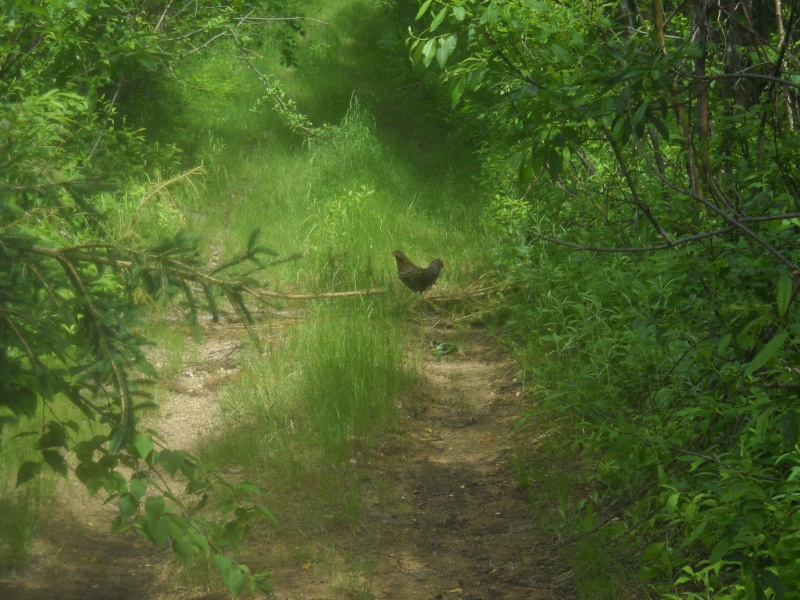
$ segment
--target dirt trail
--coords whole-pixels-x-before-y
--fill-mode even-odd
[[[398,511],[381,515],[389,522],[384,533],[388,543],[371,587],[375,598],[437,598],[504,599],[571,598],[568,572],[557,573],[535,567],[547,557],[537,555],[545,545],[531,525],[530,506],[514,479],[508,454],[513,427],[523,406],[522,389],[514,378],[516,366],[482,334],[440,328],[427,331],[426,337],[457,345],[461,350],[442,359],[424,352],[420,366],[425,378],[417,414],[412,415],[407,463],[389,474],[403,502]]]
[[[548,546],[531,526],[530,505],[516,486],[508,455],[514,422],[523,408],[520,386],[514,381],[514,365],[482,333],[438,328],[426,330],[426,338],[452,343],[460,349],[439,359],[423,346],[415,351],[425,382],[405,407],[408,435],[387,444],[383,454],[374,458],[370,478],[363,484],[364,516],[355,543],[369,553],[372,566],[355,596],[352,587],[338,588],[329,572],[301,564],[280,566],[274,570],[275,597],[286,600],[335,598],[416,599],[459,598],[477,600],[572,598],[568,569],[554,569],[542,550]],[[57,505],[46,519],[34,548],[35,562],[25,574],[0,578],[0,600],[191,600],[227,598],[225,593],[182,587],[164,576],[174,571],[166,552],[152,547],[132,533],[111,535],[107,528],[117,509],[87,497],[81,486],[73,480],[65,484]],[[216,395],[220,383],[236,376],[236,352],[240,345],[238,333],[228,326],[211,329],[192,360],[170,384],[170,398],[164,404],[156,427],[173,447],[189,448],[216,424],[219,408]],[[342,540],[342,548],[354,540]]]
[[[109,531],[111,522],[119,514],[116,503],[104,504],[100,492],[95,498],[89,498],[83,485],[73,476],[60,484],[54,506],[44,507],[44,513],[33,549],[34,561],[23,574],[0,577],[0,600],[144,600],[159,597],[164,587],[164,574],[171,571],[169,551],[155,548],[133,531],[113,534]],[[152,425],[172,448],[191,448],[199,437],[211,430],[217,421],[219,408],[215,394],[220,382],[237,373],[234,354],[242,345],[237,326],[227,325],[223,328],[207,328],[203,345],[194,349],[195,359],[168,382],[169,395]],[[164,366],[157,356],[153,361],[158,369]]]

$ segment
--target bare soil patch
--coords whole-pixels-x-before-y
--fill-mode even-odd
[[[327,562],[291,558],[293,541],[275,537],[253,540],[246,554],[273,568],[275,598],[290,600],[304,598],[442,599],[447,598],[498,600],[574,597],[569,569],[552,559],[553,540],[543,538],[527,496],[515,480],[509,456],[514,446],[514,425],[527,402],[515,377],[513,362],[480,331],[457,330],[439,326],[426,328],[424,337],[454,344],[459,350],[437,358],[423,342],[413,350],[424,380],[414,397],[404,401],[405,434],[390,437],[371,460],[360,491],[364,504],[358,526],[332,543],[326,531]],[[73,481],[63,484],[60,498],[43,523],[33,565],[25,573],[0,579],[0,597],[4,600],[168,600],[227,598],[226,592],[176,584],[167,550],[155,549],[132,533],[113,535],[108,530],[117,508],[88,497],[80,485]],[[188,365],[170,383],[171,392],[155,427],[173,447],[190,448],[217,423],[219,408],[217,396],[220,383],[237,377],[236,353],[242,338],[234,326],[209,326],[208,334]]]
[[[549,546],[533,525],[530,504],[511,472],[509,454],[513,441],[513,427],[525,405],[521,386],[515,381],[516,365],[482,334],[437,328],[427,331],[429,338],[456,344],[461,350],[441,358],[423,350],[420,366],[426,380],[417,405],[418,411],[411,414],[407,461],[387,473],[402,501],[393,512],[384,515],[386,547],[372,587],[375,598],[468,598],[473,599],[570,598],[569,572],[554,573],[539,566],[550,558],[542,551]]]

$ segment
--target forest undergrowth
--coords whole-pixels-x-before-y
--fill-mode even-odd
[[[170,547],[192,582],[216,572],[230,592],[268,589],[270,564],[245,565],[247,535],[272,536],[275,516],[294,510],[288,526],[298,542],[289,560],[314,568],[329,558],[341,584],[350,568],[354,581],[323,593],[378,597],[377,572],[363,535],[390,485],[370,471],[397,467],[376,458],[388,447],[431,477],[393,474],[416,500],[430,532],[449,524],[481,536],[479,505],[497,485],[508,512],[547,539],[548,557],[536,556],[528,537],[498,565],[452,537],[467,570],[488,563],[487,572],[434,593],[479,593],[490,575],[516,593],[602,598],[666,597],[796,598],[800,419],[795,408],[797,182],[790,163],[798,148],[794,7],[776,3],[775,14],[763,15],[766,38],[738,31],[761,55],[712,52],[731,23],[699,6],[666,23],[660,3],[649,9],[567,2],[340,1],[265,4],[243,16],[247,3],[201,4],[191,18],[169,3],[118,4],[95,14],[93,3],[6,3],[3,15],[10,33],[3,45],[0,143],[11,158],[1,164],[0,373],[0,568],[15,573],[30,564],[42,508],[59,495],[66,475],[120,509],[112,527]],[[205,319],[238,326],[234,368],[225,362],[219,426],[192,449],[170,448],[146,424],[159,421],[157,407],[207,329]],[[418,299],[398,281],[391,252],[397,248],[421,265],[438,256],[446,265],[433,291]],[[497,388],[463,385],[447,361],[482,372],[483,356]],[[432,378],[457,392],[440,395],[427,416],[421,385]],[[409,537],[420,532],[405,494],[398,509]],[[476,511],[458,521],[444,499],[457,496]],[[401,571],[422,573],[407,555],[388,554]],[[446,458],[450,439],[464,451],[464,470]],[[495,409],[506,427],[501,443],[486,422]],[[417,538],[417,547],[440,552],[440,536]],[[486,453],[470,459],[469,448],[484,443]],[[358,489],[374,494],[369,509]],[[380,513],[387,528],[396,515]]]
[[[301,536],[321,529],[358,528],[364,508],[357,493],[364,468],[344,469],[354,461],[367,461],[375,441],[401,433],[397,404],[420,378],[404,349],[410,343],[428,342],[413,324],[422,313],[443,311],[462,323],[485,321],[483,295],[502,279],[490,264],[480,209],[484,193],[476,177],[478,161],[446,113],[435,81],[420,81],[409,70],[403,52],[403,32],[373,3],[341,2],[307,7],[313,19],[293,50],[293,62],[281,61],[282,44],[267,43],[246,60],[237,59],[234,41],[174,67],[172,73],[147,76],[119,102],[136,134],[115,150],[140,155],[121,176],[117,194],[107,191],[92,197],[100,226],[116,243],[151,244],[182,229],[174,241],[216,269],[242,262],[241,241],[249,239],[249,260],[261,251],[270,262],[266,305],[248,308],[234,306],[261,319],[289,318],[292,334],[277,348],[269,348],[271,334],[254,328],[252,342],[236,360],[239,375],[223,397],[223,431],[192,448],[165,447],[158,436],[158,407],[141,402],[135,421],[148,429],[130,441],[133,461],[123,461],[130,484],[103,480],[90,461],[97,457],[85,445],[79,462],[53,463],[57,473],[69,471],[99,496],[108,492],[121,511],[114,528],[127,529],[126,520],[144,537],[163,545],[166,524],[176,513],[149,497],[140,461],[192,478],[193,455],[205,469],[233,470],[234,487],[209,494],[208,517],[224,521],[243,497],[256,497],[265,523],[289,507],[302,518],[293,523]],[[94,424],[87,424],[81,405],[55,395],[47,405],[3,429],[4,484],[9,508],[2,519],[2,561],[4,570],[23,573],[32,560],[33,541],[59,516],[40,513],[53,495],[69,493],[35,458],[54,441],[24,433],[32,429],[59,428],[62,419],[77,444],[104,444]],[[160,368],[152,394],[157,402],[168,400],[171,384],[195,360],[185,355],[204,328],[177,320],[174,310],[145,301],[147,315],[133,329],[156,347],[145,356]],[[391,252],[398,247],[420,263],[441,255],[447,265],[437,285],[443,303],[413,301],[413,294],[398,281]],[[191,566],[188,573],[216,589],[201,559],[197,565],[190,558],[223,540],[184,539],[170,528],[174,553]],[[222,557],[212,567],[231,591],[246,587],[249,570]],[[382,288],[382,295],[298,302],[281,296],[326,294]],[[273,110],[277,85],[292,103],[290,111]],[[121,290],[101,273],[94,285],[114,296]],[[191,511],[204,511],[206,484],[189,483],[202,498]],[[14,492],[20,473],[32,481]],[[228,525],[238,539],[243,524]],[[107,160],[122,165],[123,157],[110,154]],[[98,508],[91,521],[109,515]],[[168,254],[173,241],[158,248]]]
[[[125,99],[127,117],[144,127],[145,156],[157,166],[149,182],[137,183],[133,173],[119,204],[103,208],[114,240],[153,241],[179,227],[203,236],[197,251],[217,266],[237,259],[241,241],[259,226],[261,240],[277,253],[269,273],[269,291],[279,295],[259,309],[260,319],[289,321],[276,339],[269,326],[254,326],[252,342],[235,355],[235,384],[221,386],[221,430],[193,447],[161,451],[194,450],[201,464],[255,482],[264,492],[258,500],[283,523],[281,531],[297,541],[292,555],[317,565],[323,554],[333,557],[343,529],[354,537],[365,521],[361,482],[372,461],[373,446],[404,434],[397,402],[412,395],[420,376],[405,348],[430,342],[415,323],[425,313],[462,323],[485,322],[483,292],[500,281],[487,252],[480,208],[484,193],[476,177],[477,159],[443,112],[435,81],[419,81],[404,62],[402,32],[372,4],[345,2],[324,5],[294,51],[295,65],[281,64],[279,47],[267,45],[258,59],[234,60],[232,44],[181,65],[169,77],[152,77]],[[175,378],[186,379],[181,374],[218,368],[191,355],[203,328],[176,322],[173,311],[156,309],[145,326],[162,382],[154,390],[155,400],[169,405]],[[11,496],[31,519],[9,518],[3,533],[5,565],[25,571],[27,552],[40,523],[52,523],[57,514],[37,515],[47,496]],[[441,300],[418,301],[397,279],[391,251],[399,247],[420,262],[441,256],[447,265],[436,289]],[[265,81],[279,81],[295,104],[297,122],[314,123],[314,136],[286,126],[286,115],[272,111]],[[341,580],[365,581],[365,563],[378,559],[361,550],[343,549],[344,570],[325,585],[341,586]],[[383,295],[298,302],[280,295],[329,293],[383,288]],[[176,579],[191,588],[199,581],[221,592],[202,561]],[[6,446],[4,456],[13,459],[6,470],[6,482],[37,448],[31,444],[27,455]],[[231,510],[230,497],[215,497],[210,517]],[[245,582],[217,564],[229,589],[237,589]],[[159,411],[139,416],[158,431]],[[64,492],[45,471],[37,481]],[[247,483],[237,493],[253,494],[255,487]],[[472,400],[460,399],[457,410],[465,410]],[[71,410],[55,401],[51,411]],[[230,378],[228,359],[222,384]],[[137,552],[137,570],[145,559]]]

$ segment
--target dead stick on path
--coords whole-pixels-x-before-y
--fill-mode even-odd
[[[248,288],[244,288],[245,291],[257,297],[268,297],[272,298],[304,300],[314,299],[329,298],[372,295],[384,293],[384,289],[372,289],[356,291],[323,293],[317,294],[284,294],[262,290],[257,290]]]

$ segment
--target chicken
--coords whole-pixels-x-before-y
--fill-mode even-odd
[[[409,260],[403,252],[399,250],[395,250],[392,254],[395,258],[397,263],[399,278],[405,285],[414,291],[422,293],[433,285],[436,281],[444,265],[443,261],[438,258],[432,261],[425,269],[417,266]]]

